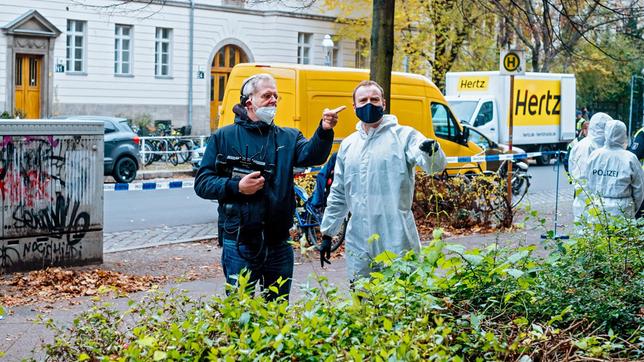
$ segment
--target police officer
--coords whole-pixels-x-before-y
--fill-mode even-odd
[[[586,173],[590,194],[599,197],[599,202],[593,204],[602,213],[604,212],[609,215],[633,218],[636,212],[644,199],[644,172],[636,156],[626,150],[628,139],[624,122],[613,120],[607,123],[605,129],[605,142],[604,146],[592,152]]]

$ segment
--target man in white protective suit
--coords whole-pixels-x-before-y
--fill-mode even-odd
[[[569,173],[572,183],[575,188],[575,197],[573,203],[573,209],[574,221],[578,222],[586,206],[586,199],[589,197],[586,189],[586,172],[590,154],[595,150],[603,146],[604,142],[604,129],[607,121],[612,120],[612,117],[605,113],[599,112],[592,116],[588,129],[588,135],[573,147],[570,152],[569,161]]]
[[[370,275],[372,260],[386,250],[401,255],[410,250],[420,251],[420,240],[411,209],[415,182],[415,167],[420,166],[429,174],[443,171],[447,163],[444,153],[437,142],[427,138],[411,127],[399,125],[395,115],[383,115],[386,106],[382,87],[373,81],[362,81],[354,90],[353,99],[355,112],[360,121],[356,125],[356,131],[343,140],[338,151],[334,179],[321,225],[321,231],[324,236],[320,252],[322,266],[330,259],[330,235],[336,235],[346,215],[351,213],[346,235],[346,253],[347,267],[350,280]],[[380,235],[376,240],[368,241],[373,234]]]
[[[634,218],[636,212],[644,199],[644,172],[637,157],[626,149],[628,142],[626,127],[622,121],[613,120],[607,123],[605,129],[605,145],[591,153],[586,174],[588,188],[591,194],[598,196],[593,205],[600,213],[616,216],[623,216],[627,218]],[[586,209],[585,215],[590,220],[595,219]]]

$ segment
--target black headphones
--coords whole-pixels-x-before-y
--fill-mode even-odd
[[[254,78],[255,78],[255,75],[250,77],[246,80],[243,83],[240,90],[240,105],[243,107],[247,106],[246,105],[246,101],[248,101],[250,97],[250,93],[249,95],[244,95],[244,90],[246,85]]]

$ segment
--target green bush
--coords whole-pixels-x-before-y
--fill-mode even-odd
[[[644,359],[644,318],[642,310],[644,271],[641,255],[642,238],[638,224],[621,220],[605,230],[591,229],[592,234],[582,235],[566,243],[551,242],[552,253],[545,259],[533,256],[534,247],[507,249],[492,245],[484,249],[465,250],[461,245],[446,244],[437,229],[434,241],[418,255],[410,253],[400,257],[386,251],[374,260],[383,267],[369,278],[357,281],[350,295],[341,293],[320,277],[317,286],[304,289],[305,297],[289,305],[283,301],[266,302],[263,298],[254,298],[246,292],[248,280],[244,275],[239,278],[240,288],[232,290],[230,296],[196,300],[178,291],[151,293],[140,303],[130,302],[129,310],[121,312],[108,305],[98,305],[78,316],[70,327],[62,328],[48,321],[56,336],[53,343],[44,345],[49,360],[124,360],[135,361],[168,360],[326,360],[433,360],[440,361],[529,360],[552,361],[582,357]]]

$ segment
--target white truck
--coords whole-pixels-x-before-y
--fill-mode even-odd
[[[517,145],[528,152],[543,151],[565,150],[566,146],[575,136],[575,119],[576,83],[574,74],[536,73],[527,72],[523,76],[515,76],[513,94],[513,145]],[[448,72],[446,76],[446,98],[452,110],[460,121],[475,127],[494,141],[507,144],[509,140],[510,76],[501,74],[497,71],[482,71],[480,72]],[[538,164],[548,164],[553,155],[545,155],[536,159]]]

